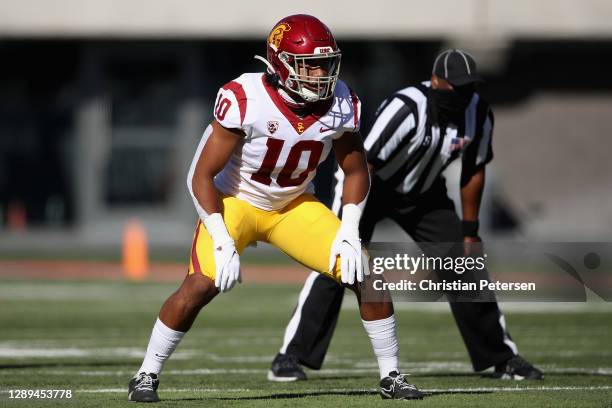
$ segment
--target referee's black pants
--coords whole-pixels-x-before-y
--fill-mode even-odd
[[[417,242],[463,242],[461,223],[455,210],[454,204],[448,197],[444,179],[440,177],[428,191],[416,200],[408,200],[385,188],[382,181],[375,177],[372,182],[369,198],[363,213],[360,226],[360,232],[363,242],[369,242],[372,236],[377,223],[388,216],[393,220]],[[336,325],[344,293],[344,288],[331,279],[321,274],[312,273],[301,292],[297,306],[286,330],[284,343],[281,352],[297,356],[301,364],[313,369],[319,369],[322,364]],[[469,354],[474,370],[480,371],[501,363],[518,353],[506,329],[504,318],[495,300],[490,302],[449,302],[452,312]]]

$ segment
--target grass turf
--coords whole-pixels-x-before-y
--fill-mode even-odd
[[[156,283],[133,284],[117,282],[33,282],[0,280],[0,406],[54,406],[105,407],[126,406],[126,383],[140,364],[152,325],[161,304],[176,286]],[[294,306],[299,286],[251,284],[237,287],[227,295],[220,296],[202,312],[195,324],[165,368],[159,392],[163,401],[156,406],[322,406],[388,406],[394,402],[381,400],[377,393],[378,376],[375,361],[352,299],[347,299],[323,371],[307,371],[309,381],[294,383],[271,383],[266,380],[267,369],[280,344],[284,328]],[[402,365],[404,370],[411,373],[410,380],[432,394],[424,400],[404,402],[424,407],[487,406],[521,407],[530,406],[610,406],[612,402],[612,317],[609,312],[553,312],[507,313],[508,325],[523,354],[546,371],[546,380],[535,382],[511,382],[484,378],[471,372],[464,346],[449,311],[402,310],[397,310]],[[68,400],[8,399],[10,389],[72,389],[74,398]]]

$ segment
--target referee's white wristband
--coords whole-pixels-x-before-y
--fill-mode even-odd
[[[223,219],[222,215],[219,213],[213,213],[204,218],[203,222],[206,228],[214,243],[215,247],[221,246],[229,242],[233,242],[233,240],[229,234]]]

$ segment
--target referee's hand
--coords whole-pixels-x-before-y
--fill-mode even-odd
[[[464,250],[464,256],[469,257],[469,256],[474,257],[483,256],[483,246],[481,238],[478,236],[464,236],[463,242]]]

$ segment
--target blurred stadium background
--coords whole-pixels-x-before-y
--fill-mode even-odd
[[[53,248],[117,248],[125,222],[136,215],[145,224],[152,246],[181,248],[189,245],[195,214],[185,188],[185,175],[199,137],[211,117],[211,104],[219,86],[243,72],[262,71],[264,66],[251,56],[265,53],[265,38],[270,28],[281,16],[297,11],[289,3],[225,2],[218,5],[205,1],[49,1],[23,0],[0,2],[0,247],[3,251]],[[378,104],[392,91],[429,77],[434,55],[448,47],[461,47],[473,53],[488,82],[482,90],[497,112],[493,160],[483,222],[488,234],[545,240],[601,240],[609,236],[612,225],[612,163],[608,157],[612,147],[612,76],[607,72],[612,65],[612,3],[604,0],[574,1],[526,1],[502,2],[485,0],[424,2],[383,0],[370,7],[347,1],[314,1],[302,10],[319,16],[336,34],[343,52],[342,75],[364,101],[363,128],[368,129]],[[329,170],[319,175],[321,197],[328,195]],[[377,239],[396,238],[380,230]]]
[[[16,369],[0,377],[0,386],[27,385],[33,375],[70,381],[73,372],[46,374],[36,368],[65,367],[65,358],[83,359],[82,366],[123,365],[123,373],[104,384],[121,387],[143,351],[156,310],[184,271],[196,216],[185,186],[186,173],[198,140],[209,121],[217,88],[243,72],[262,71],[264,67],[251,56],[265,53],[265,39],[272,25],[285,15],[303,12],[315,15],[331,27],[343,52],[341,75],[363,99],[363,129],[368,130],[378,104],[393,91],[429,77],[434,57],[444,48],[459,47],[473,53],[488,83],[481,90],[495,109],[494,160],[490,166],[482,221],[485,238],[554,241],[609,241],[612,228],[612,120],[612,3],[608,0],[514,0],[439,0],[435,2],[394,0],[370,2],[312,0],[301,5],[293,2],[117,0],[6,0],[0,2],[0,305],[0,367]],[[610,334],[609,307],[606,315],[567,305],[561,314],[521,315],[514,320],[519,340],[550,373],[561,354],[550,354],[550,347],[573,354],[559,375],[574,375],[597,369],[612,352],[605,340]],[[280,295],[268,286],[254,286],[249,295],[260,296],[266,330],[252,325],[261,318],[248,303],[241,304],[246,317],[208,321],[230,337],[263,335],[260,345],[267,355],[252,361],[263,374],[280,341],[281,330],[295,300],[302,273],[289,278],[291,291]],[[120,274],[119,262],[126,226],[135,219],[144,230],[153,262],[148,268],[153,278],[173,281],[172,285],[127,287],[113,283],[80,283],[30,282],[31,277],[103,278]],[[449,358],[459,364],[459,372],[469,372],[462,346],[448,314],[433,318],[446,323],[438,349],[450,350],[452,357],[436,355],[425,342],[413,348],[424,362]],[[267,246],[249,249],[248,262],[264,266],[249,269],[250,276],[287,281],[283,259]],[[97,347],[89,354],[14,353],[18,343],[33,350],[62,346]],[[29,260],[72,259],[111,261],[100,270],[91,265],[28,263]],[[404,323],[427,335],[437,329],[421,320],[416,310],[403,315]],[[379,241],[400,241],[406,239],[396,227],[386,223],[373,237]],[[331,162],[317,175],[318,193],[323,200],[329,195]],[[138,350],[110,353],[126,361],[110,364],[99,347],[124,347],[127,343]],[[458,167],[452,166],[447,173],[450,191],[457,196]],[[610,384],[610,371],[595,380],[581,379],[578,385]],[[346,369],[337,359],[340,339],[332,350],[331,367]],[[424,385],[435,388],[439,379],[452,388],[455,379],[439,377]],[[350,339],[355,317],[339,329]],[[206,356],[189,362],[189,369],[207,365]],[[264,301],[278,295],[282,310]],[[574,377],[564,377],[559,385],[577,384]],[[205,339],[204,331],[197,325],[194,339]],[[252,388],[266,387],[262,373]],[[414,337],[404,336],[407,348],[413,347]],[[215,353],[233,354],[221,344]],[[367,343],[354,350],[367,353]],[[89,388],[99,385],[95,377],[88,384]],[[98,332],[111,336],[103,343]],[[27,371],[23,358],[36,370]],[[72,341],[66,328],[80,340]],[[200,347],[194,340],[185,347]],[[42,355],[48,366],[37,363]],[[564,322],[563,332],[554,321]],[[436,369],[448,371],[448,363]]]

